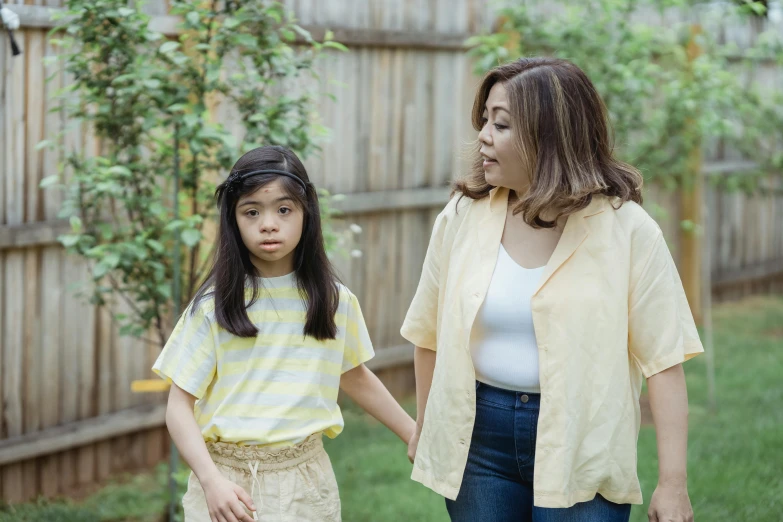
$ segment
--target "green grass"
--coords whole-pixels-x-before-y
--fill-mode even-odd
[[[697,522],[779,522],[783,516],[783,353],[783,298],[755,298],[721,306],[714,311],[717,397],[717,413],[707,412],[706,357],[701,356],[686,364],[690,404],[689,488]],[[340,485],[344,521],[349,522],[448,522],[443,498],[409,479],[412,466],[407,462],[405,447],[392,433],[349,405],[345,410],[346,428],[343,435],[326,443]],[[154,472],[108,487],[81,503],[47,502],[0,509],[0,522],[21,522],[45,520],[49,522],[150,522],[157,519],[165,504],[165,467]],[[654,429],[644,426],[639,439],[639,470],[645,501],[649,501],[657,480],[657,462]],[[632,514],[632,522],[646,522],[646,507],[636,505]],[[411,399],[404,404],[411,411],[414,403]]]

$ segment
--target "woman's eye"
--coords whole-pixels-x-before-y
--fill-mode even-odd
[[[278,212],[284,215],[285,215],[291,212],[291,209],[290,209],[286,207],[281,207]]]
[[[501,124],[495,124],[494,127],[498,130],[503,130],[508,128],[508,126]]]

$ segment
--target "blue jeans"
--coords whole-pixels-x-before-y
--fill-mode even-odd
[[[629,522],[631,504],[615,504],[598,495],[591,501],[579,503],[569,508],[542,508],[533,506],[533,476],[540,396],[501,389],[477,382],[476,416],[468,459],[460,491],[456,501],[446,500],[446,506],[452,522]]]

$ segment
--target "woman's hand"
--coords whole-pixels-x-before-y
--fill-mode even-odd
[[[210,517],[215,522],[255,522],[253,518],[245,512],[245,506],[248,510],[255,511],[255,507],[251,498],[244,489],[230,481],[221,475],[216,474],[200,482],[205,494]]]
[[[418,425],[408,443],[408,458],[411,463],[414,463],[416,452],[421,431]]]
[[[693,512],[686,485],[684,484],[672,485],[659,483],[652,497],[648,511],[648,518],[650,522],[694,522],[694,517]]]

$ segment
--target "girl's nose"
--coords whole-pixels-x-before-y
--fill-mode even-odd
[[[279,226],[276,219],[270,216],[266,218],[261,222],[261,226],[260,228],[261,232],[275,232],[279,230]]]

